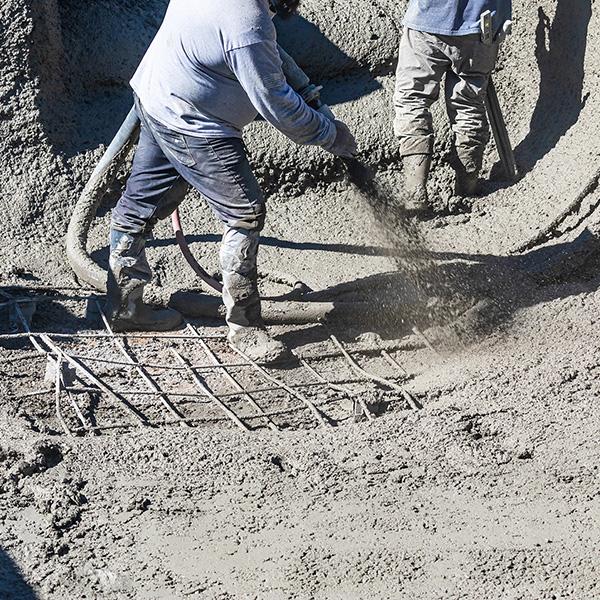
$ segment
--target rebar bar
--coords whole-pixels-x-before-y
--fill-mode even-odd
[[[57,419],[68,437],[73,437],[72,433],[65,421],[63,417],[60,404],[62,384],[62,356],[59,354],[56,361],[55,390],[55,406]]]
[[[53,339],[109,339],[111,336],[105,333],[69,333],[47,332],[30,332],[20,333],[0,334],[0,340],[24,339],[33,336],[37,338],[44,336]],[[183,341],[197,339],[193,336],[162,334],[152,334],[128,332],[121,334],[116,333],[114,337],[122,338],[164,340],[181,340]],[[226,340],[226,335],[214,334],[202,336],[204,339],[219,340]]]
[[[408,376],[408,373],[397,360],[393,357],[391,355],[387,350],[383,349],[381,351],[382,356],[393,368],[397,368],[403,375]]]
[[[63,388],[70,403],[78,419],[86,430],[91,430],[92,428],[91,424],[87,421],[82,412],[76,400],[71,392],[65,386],[63,380]]]
[[[423,408],[420,402],[409,392],[406,389],[402,388],[402,395],[409,405],[413,410],[419,410]],[[406,375],[409,375],[406,371],[386,350],[382,350],[381,353],[382,357],[392,366],[397,368]]]
[[[305,406],[296,406],[270,411],[265,411],[264,415],[270,418],[272,417],[295,413],[305,410]],[[117,429],[131,429],[132,423],[117,422],[109,425],[97,426],[92,426],[89,430],[93,432],[106,431]],[[200,423],[205,424],[216,423],[220,423],[229,420],[223,417],[190,417],[186,420],[191,424]],[[179,425],[179,422],[174,420],[160,420],[153,423],[158,427]],[[250,415],[244,418],[249,421],[263,419],[262,415]],[[318,406],[324,406],[337,401],[332,399],[327,399],[318,404]],[[82,431],[82,428],[74,428],[73,431],[78,432]]]
[[[257,388],[252,388],[244,391],[253,395],[281,391],[288,391],[280,385],[274,385]],[[115,393],[122,396],[145,396],[154,397],[159,394],[156,392],[113,389]],[[53,393],[53,389],[47,389],[43,390],[37,390],[16,396],[14,396],[10,399],[19,401],[25,399],[49,394]],[[170,397],[185,398],[205,398],[205,394],[200,394],[188,392],[183,392],[165,391]],[[97,393],[102,391],[100,389],[92,387],[70,387],[66,389],[72,393]],[[365,383],[364,377],[359,379],[347,379],[330,382],[333,386]],[[309,383],[289,384],[289,387],[299,389],[317,387],[322,387],[322,382],[307,382]],[[217,398],[224,398],[239,397],[240,392],[229,392],[225,393],[214,393]],[[192,369],[194,365],[190,365]]]
[[[330,337],[354,370],[358,373],[375,382],[372,375],[360,367],[351,357],[334,335],[331,335]],[[364,414],[369,421],[374,420],[374,416],[367,405],[363,398],[360,395],[356,398]]]
[[[183,366],[187,366],[189,374],[200,391],[208,398],[219,407],[220,410],[239,428],[247,432],[248,428],[243,422],[204,384],[199,376],[191,367],[188,361],[176,350],[172,348],[171,351],[176,358]]]
[[[251,395],[233,376],[227,369],[227,365],[221,363],[216,355],[202,338],[198,335],[198,341],[208,357],[213,363],[213,365],[222,368],[222,373],[226,380],[244,396],[250,405],[262,415],[264,415],[264,411]],[[265,417],[264,422],[267,427],[274,431],[278,431],[279,429],[275,423],[267,417]],[[186,329],[193,333],[198,334],[197,330],[188,322]]]
[[[72,354],[73,357],[82,360],[127,368],[134,368],[139,365],[144,368],[162,370],[186,371],[186,368],[178,365],[166,364],[146,363],[139,360],[135,366],[131,362],[127,362],[99,357],[95,357],[79,354]],[[251,363],[243,362],[238,363],[226,363],[217,365],[210,363],[193,364],[191,365],[194,370],[217,370],[249,367]]]
[[[41,354],[46,355],[47,353],[36,340],[31,331],[29,324],[20,307],[17,302],[12,304],[18,317],[25,332],[24,336],[26,336],[37,351]]]
[[[417,326],[413,326],[412,329],[413,333],[419,337],[423,342],[427,348],[433,352],[438,356],[441,356],[441,353],[435,348],[431,342],[427,337]]]

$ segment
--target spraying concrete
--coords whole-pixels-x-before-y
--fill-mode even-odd
[[[68,223],[80,194],[132,105],[127,82],[164,14],[165,0],[96,2],[8,0],[1,4],[0,134],[1,278],[0,322],[4,331],[25,331],[12,299],[22,297],[23,322],[34,331],[82,337],[47,338],[119,393],[139,379],[134,401],[159,427],[121,426],[119,410],[93,392],[79,370],[58,405],[73,437],[66,435],[55,412],[55,382],[44,383],[45,360],[25,337],[0,339],[0,423],[0,501],[3,506],[0,590],[14,598],[377,598],[597,597],[597,545],[598,380],[597,373],[598,254],[599,80],[600,23],[590,1],[515,2],[514,34],[502,50],[494,81],[521,176],[513,185],[501,173],[494,143],[485,150],[485,195],[464,205],[453,195],[450,130],[441,106],[433,108],[437,135],[429,191],[435,213],[429,220],[395,219],[377,208],[396,201],[403,184],[402,165],[392,131],[394,71],[404,1],[305,1],[300,17],[280,25],[280,42],[315,82],[324,85],[322,99],[358,133],[361,164],[345,165],[314,150],[296,148],[261,122],[251,125],[246,141],[270,206],[261,255],[264,295],[292,294],[297,279],[314,291],[311,304],[326,313],[344,302],[355,308],[381,301],[368,316],[350,313],[348,319],[280,326],[274,329],[314,371],[295,365],[268,383],[257,370],[228,372],[248,390],[271,389],[251,396],[268,415],[242,411],[249,399],[213,369],[212,359],[233,364],[244,362],[227,348],[218,321],[194,321],[183,340],[120,339],[104,330],[91,292],[74,282],[64,248]],[[177,289],[184,307],[202,288],[195,274],[184,265],[168,222],[160,224],[148,253],[157,277],[150,295],[164,303]],[[217,224],[193,192],[180,210],[190,249],[209,275],[217,271]],[[108,212],[118,198],[129,167],[117,172],[90,224],[86,250],[101,274],[107,265]],[[187,428],[158,402],[137,367],[149,371],[179,410],[203,419]],[[290,384],[338,426],[322,425],[298,398],[272,389]],[[204,391],[215,389],[253,431],[242,430]],[[361,369],[386,385],[355,383],[357,371],[331,340],[331,334]],[[367,418],[340,389],[356,392],[376,419]],[[211,354],[201,354],[196,332],[208,335]],[[415,411],[401,391],[423,406]],[[176,363],[173,350],[193,362]],[[167,374],[156,367],[175,364]],[[77,400],[82,421],[70,403]]]

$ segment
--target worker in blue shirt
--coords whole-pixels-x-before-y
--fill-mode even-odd
[[[433,149],[434,135],[430,108],[439,97],[441,82],[445,75],[445,101],[454,137],[456,156],[454,167],[456,171],[455,194],[462,197],[475,195],[485,147],[489,139],[489,131],[484,102],[488,81],[497,59],[499,44],[505,23],[511,19],[512,9],[511,0],[410,0],[404,20],[404,30],[400,45],[394,99],[395,110],[394,133],[399,140],[405,175],[406,208],[420,212],[428,208],[427,183]],[[485,44],[481,36],[481,15],[487,11],[492,12],[492,44]]]

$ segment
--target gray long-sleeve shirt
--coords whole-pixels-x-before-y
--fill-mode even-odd
[[[331,121],[305,104],[303,100],[287,83],[282,69],[268,0],[193,0],[171,0],[163,23],[130,83],[148,114],[175,131],[194,136],[217,137],[241,137],[242,129],[256,118],[258,112],[270,123],[298,144],[311,144],[330,148],[334,143],[337,130]]]

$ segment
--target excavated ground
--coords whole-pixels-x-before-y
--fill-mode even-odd
[[[298,363],[270,372],[302,395],[267,389],[254,395],[279,430],[275,431],[217,370],[196,372],[250,430],[244,432],[214,401],[207,403],[190,373],[175,360],[174,349],[196,366],[210,359],[198,340],[130,339],[128,347],[192,427],[178,425],[134,369],[110,361],[127,362],[114,340],[104,336],[90,291],[76,288],[62,251],[68,216],[87,177],[131,104],[127,81],[162,17],[166,1],[5,0],[0,6],[3,34],[0,38],[0,293],[30,300],[20,305],[33,330],[80,336],[52,338],[62,352],[80,356],[87,367],[146,415],[153,427],[138,427],[108,395],[91,392],[85,375],[74,381],[72,396],[82,411],[84,428],[64,391],[59,398],[62,418],[75,436],[66,435],[56,414],[53,380],[44,381],[45,362],[25,339],[0,339],[0,598],[414,599],[599,599],[600,535],[598,371],[600,262],[594,238],[600,224],[599,20],[590,0],[515,1],[515,33],[504,48],[495,77],[522,176],[513,186],[502,181],[493,144],[487,149],[485,195],[470,206],[459,206],[451,193],[450,134],[441,104],[434,112],[438,134],[431,194],[437,216],[416,226],[378,223],[368,207],[377,201],[357,193],[337,161],[314,149],[296,148],[260,122],[247,135],[253,163],[269,197],[270,210],[261,257],[264,293],[287,291],[279,282],[297,278],[319,291],[346,283],[355,299],[379,296],[387,307],[365,320],[275,329],[318,373],[356,395],[329,388]],[[401,189],[401,166],[390,126],[395,54],[405,0],[305,0],[301,16],[280,27],[281,43],[324,88],[326,101],[357,131],[362,159],[375,170],[384,190]],[[200,287],[180,258],[167,223],[161,223],[148,252],[157,276],[156,291]],[[215,270],[219,227],[200,199],[191,193],[182,210],[192,249],[208,270]],[[108,212],[118,195],[125,173],[108,196],[91,232],[90,246],[99,262],[105,261]],[[329,338],[333,332],[365,370],[389,382],[377,384],[354,371]],[[232,371],[246,389],[273,387],[249,365]],[[2,295],[0,299],[0,333],[24,329]],[[222,362],[240,361],[219,338],[206,341]],[[201,336],[223,335],[221,324],[195,321]],[[354,399],[361,398],[376,419],[358,418]],[[317,406],[327,420],[320,425],[306,400]],[[405,392],[423,408],[415,411]]]

